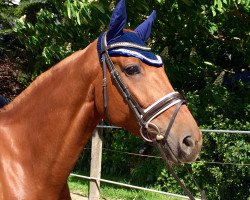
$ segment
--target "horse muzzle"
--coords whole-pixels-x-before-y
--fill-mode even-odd
[[[146,129],[142,130],[144,131],[144,135],[146,134],[148,139],[153,143],[159,143],[162,148],[164,149],[164,153],[165,153],[168,159],[175,163],[185,163],[194,161],[197,158],[200,151],[201,150],[202,140],[200,137],[196,138],[194,133],[186,134],[185,133],[181,134],[179,134],[178,138],[177,136],[172,129],[167,129],[161,133],[159,128],[154,124],[153,123],[149,123]],[[201,135],[200,131],[198,130],[198,135]]]
[[[169,159],[176,163],[176,162],[181,163],[186,163],[195,161],[199,154],[201,149],[201,143],[194,139],[195,138],[189,135],[183,137],[177,138],[172,138],[170,133],[169,138],[168,138],[161,142],[163,148],[166,155]]]

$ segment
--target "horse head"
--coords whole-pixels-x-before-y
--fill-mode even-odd
[[[108,119],[112,123],[116,125],[121,126],[135,134],[140,135],[146,142],[156,142],[161,144],[168,159],[174,162],[190,162],[196,159],[200,151],[202,143],[202,135],[192,115],[186,105],[185,100],[178,92],[175,92],[166,75],[161,57],[153,53],[146,43],[150,35],[151,29],[157,13],[154,10],[149,17],[133,31],[125,29],[126,21],[126,17],[125,0],[121,0],[117,5],[112,15],[108,30],[107,32],[101,34],[98,39],[97,46],[99,58],[103,69],[103,88],[96,91],[96,98],[101,99],[100,95],[104,95],[104,101],[97,102],[97,108],[104,118]]]

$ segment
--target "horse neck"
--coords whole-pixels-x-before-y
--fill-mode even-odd
[[[0,111],[0,151],[2,155],[7,155],[17,162],[19,166],[22,166],[24,173],[30,173],[36,176],[46,176],[38,178],[41,180],[55,179],[54,182],[60,182],[65,181],[74,164],[100,118],[95,106],[94,91],[93,83],[101,69],[96,50],[96,41],[88,46],[85,50],[79,51],[65,59],[40,76],[21,94],[10,104],[4,110]],[[2,141],[5,144],[3,149]],[[1,158],[0,160],[0,169],[1,167]]]

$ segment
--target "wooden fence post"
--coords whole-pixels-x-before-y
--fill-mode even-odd
[[[102,134],[103,130],[101,127],[98,131],[98,128],[96,128],[93,133],[92,137],[91,152],[91,156],[90,173],[90,177],[92,177],[100,179],[101,177],[101,168],[102,150]],[[89,185],[89,200],[99,200],[100,198],[100,181],[98,180],[90,180]]]

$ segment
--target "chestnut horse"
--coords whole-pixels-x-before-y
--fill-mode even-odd
[[[107,33],[101,35],[99,39],[90,44],[83,50],[78,51],[63,60],[38,77],[31,85],[9,104],[0,110],[0,200],[8,200],[21,199],[36,200],[40,199],[45,200],[70,199],[70,195],[68,190],[67,179],[85,145],[91,136],[92,132],[101,119],[108,119],[113,124],[124,128],[136,135],[141,136],[148,141],[156,141],[163,144],[167,157],[175,162],[190,162],[195,160],[200,151],[202,142],[202,135],[195,121],[181,97],[172,87],[165,73],[163,65],[159,56],[155,56],[144,43],[148,38],[155,16],[155,12],[134,31],[123,30],[126,19],[125,6],[124,0],[121,0],[115,9]],[[113,78],[114,70],[125,88],[132,97],[124,96],[124,91],[120,89],[121,85]],[[147,116],[141,116],[139,110],[151,115]],[[110,65],[115,68],[111,70]],[[105,70],[108,65],[109,69]]]

